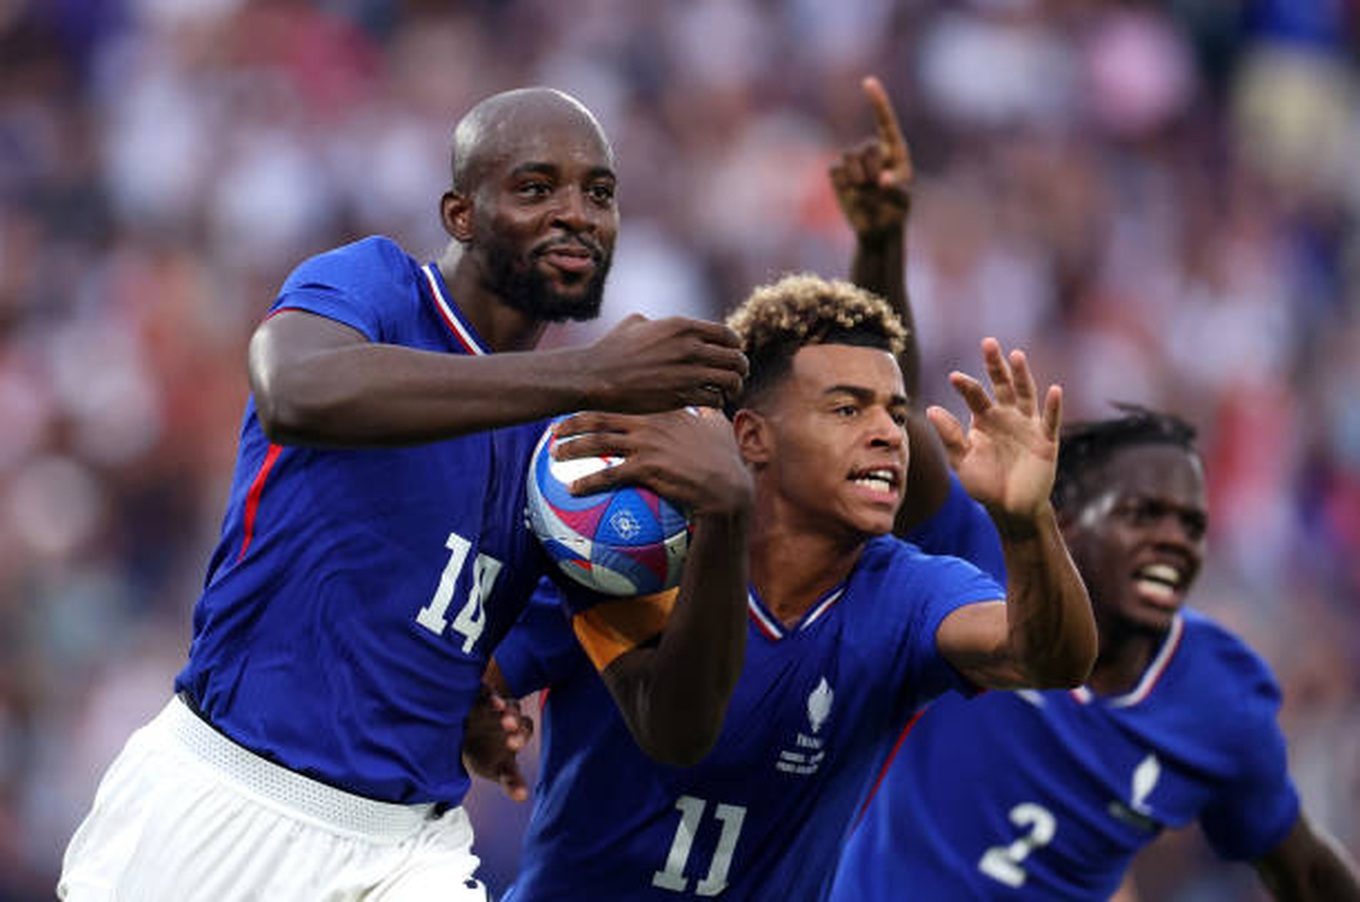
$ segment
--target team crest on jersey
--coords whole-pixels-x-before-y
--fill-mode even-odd
[[[1131,781],[1129,801],[1127,803],[1119,800],[1112,801],[1108,807],[1109,813],[1134,827],[1147,832],[1158,832],[1162,825],[1153,816],[1147,800],[1161,778],[1161,766],[1156,754],[1149,754],[1134,770]]]
[[[825,755],[825,738],[819,735],[832,711],[835,693],[824,675],[806,700],[807,730],[801,730],[795,735],[794,748],[786,748],[780,752],[776,765],[778,771],[797,775],[809,775],[817,772]]]

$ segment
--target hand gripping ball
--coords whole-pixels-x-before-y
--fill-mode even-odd
[[[689,541],[689,522],[680,508],[646,488],[629,486],[583,496],[572,496],[567,487],[572,481],[623,461],[621,457],[597,456],[565,461],[553,460],[550,451],[558,440],[548,426],[531,456],[527,485],[527,515],[529,526],[558,567],[578,583],[601,593],[616,596],[636,596],[658,592],[678,585]]]

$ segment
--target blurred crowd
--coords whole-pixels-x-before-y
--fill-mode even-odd
[[[558,328],[549,343],[584,343],[626,311],[720,316],[755,284],[792,269],[844,274],[852,243],[825,178],[832,154],[873,129],[860,77],[879,74],[897,106],[919,170],[910,233],[909,280],[924,354],[925,400],[955,406],[944,374],[975,367],[983,334],[1029,349],[1041,378],[1065,384],[1068,419],[1107,415],[1118,400],[1171,409],[1199,426],[1211,484],[1210,564],[1191,600],[1238,630],[1273,664],[1282,682],[1293,770],[1314,816],[1360,855],[1360,106],[1360,4],[1353,0],[692,0],[461,0],[0,0],[0,902],[50,899],[62,851],[104,768],[131,729],[162,706],[187,648],[190,609],[219,523],[245,395],[244,342],[288,270],[303,257],[364,234],[385,233],[426,259],[443,247],[436,200],[448,182],[447,144],[455,117],[487,93],[540,83],[572,91],[596,111],[618,150],[624,223],[602,324]],[[1202,902],[1254,898],[1250,871],[1217,865],[1193,832],[1164,839],[1137,868],[1146,898]],[[526,813],[480,788],[471,803],[490,883],[499,888],[513,875],[519,830]]]

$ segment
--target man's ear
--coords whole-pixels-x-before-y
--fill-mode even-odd
[[[467,195],[450,190],[442,195],[440,204],[441,220],[446,232],[455,240],[462,244],[466,244],[472,239],[472,220],[473,200]]]
[[[743,458],[748,464],[762,465],[769,461],[772,455],[772,439],[768,420],[761,414],[749,408],[741,408],[733,415],[733,428],[736,441]]]

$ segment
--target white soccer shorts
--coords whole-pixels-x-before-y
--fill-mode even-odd
[[[260,758],[222,736],[176,698],[151,722],[134,733],[102,779],[92,808],[66,849],[57,896],[71,902],[130,900],[137,902],[312,902],[426,902],[435,898],[452,902],[487,902],[487,891],[473,875],[479,860],[472,852],[473,830],[461,806],[436,815],[432,805],[402,806],[369,800],[334,789]]]

